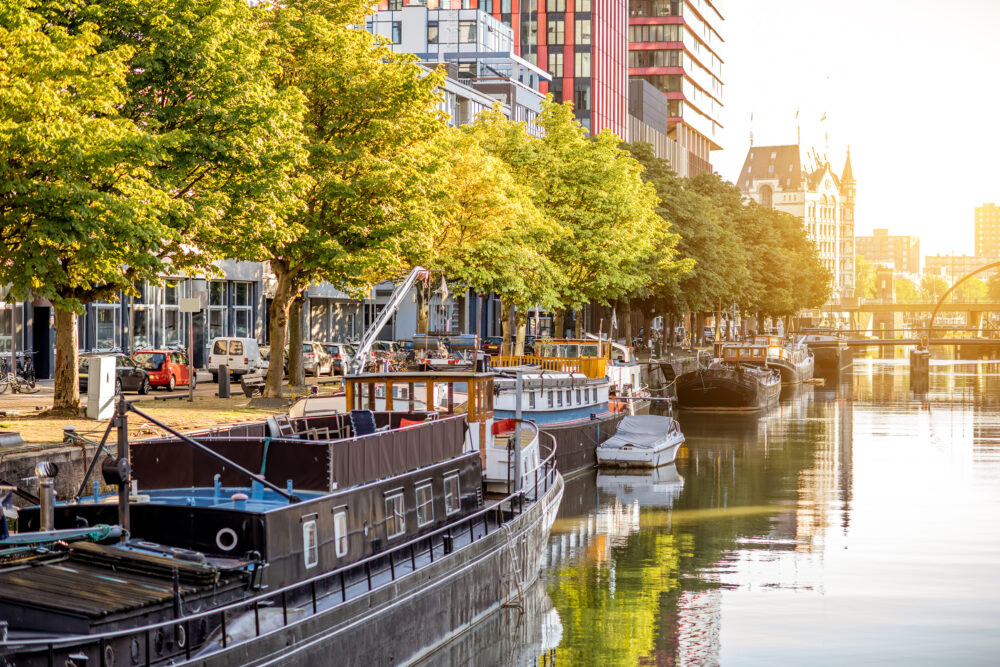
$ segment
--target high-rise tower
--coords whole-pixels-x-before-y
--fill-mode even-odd
[[[629,77],[647,80],[667,96],[667,136],[687,152],[687,165],[674,165],[675,170],[693,176],[702,171],[711,170],[710,151],[722,148],[718,143],[723,84],[721,50],[724,41],[719,30],[724,19],[717,0],[629,0]]]

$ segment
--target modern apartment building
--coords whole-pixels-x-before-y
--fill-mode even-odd
[[[668,126],[667,137],[677,143],[685,152],[684,164],[673,164],[678,173],[692,176],[711,168],[710,152],[721,148],[718,142],[722,104],[722,46],[721,25],[724,20],[719,0],[629,0],[629,77],[646,80],[665,94],[669,101],[665,119]]]
[[[976,207],[974,221],[974,239],[975,255],[982,257],[995,257],[1000,256],[1000,208],[994,203],[985,203],[981,206]]]
[[[761,205],[793,214],[801,220],[810,238],[815,242],[820,259],[833,276],[833,300],[853,297],[855,253],[854,216],[856,189],[849,151],[840,177],[835,173],[829,161],[814,152],[808,161],[804,160],[798,145],[751,146],[739,176],[734,181],[746,195]]]
[[[920,270],[920,242],[919,237],[906,235],[898,236],[890,235],[887,229],[875,229],[872,236],[859,236],[855,237],[856,255],[863,257],[871,263],[893,269],[894,273],[912,279],[919,278]]]
[[[1000,256],[996,255],[991,256],[969,255],[942,255],[929,255],[924,258],[924,274],[945,277],[950,284],[988,264],[1000,261]],[[993,269],[976,275],[978,279],[985,280],[997,271]]]

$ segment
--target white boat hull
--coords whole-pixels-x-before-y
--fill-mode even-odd
[[[635,446],[613,447],[598,446],[597,451],[598,466],[607,467],[621,467],[654,468],[672,463],[676,460],[677,452],[685,440],[683,435],[677,434],[655,447],[639,447]]]

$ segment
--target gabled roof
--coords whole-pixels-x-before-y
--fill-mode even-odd
[[[848,146],[846,159],[841,178],[840,180],[844,182],[854,182],[853,172],[850,157],[850,150]]]
[[[783,145],[781,146],[751,146],[737,181],[738,186],[744,191],[750,190],[746,185],[747,180],[777,180],[780,190],[793,190],[799,188],[803,175],[803,169],[799,145]]]

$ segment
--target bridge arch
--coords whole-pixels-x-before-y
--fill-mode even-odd
[[[985,265],[969,273],[956,282],[944,293],[935,306],[928,324],[928,338],[932,338],[936,316],[940,308],[949,295],[957,288],[967,280],[984,271],[994,268],[1000,267],[1000,262],[994,262]]]

